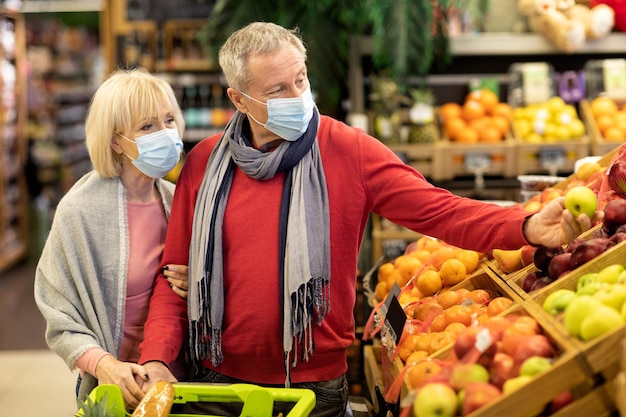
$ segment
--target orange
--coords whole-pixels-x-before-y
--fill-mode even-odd
[[[461,304],[450,307],[444,311],[444,315],[448,324],[456,322],[464,324],[466,326],[471,326],[471,319],[472,311],[470,307]]]
[[[436,333],[421,333],[420,335],[419,333],[419,338],[416,343],[415,348],[415,350],[420,350],[429,352],[429,346],[431,341]]]
[[[399,273],[400,278],[400,282],[397,283],[401,287],[405,286],[410,279],[415,275],[422,265],[422,263],[417,258],[405,255],[401,255],[395,259],[394,264],[397,269]]]
[[[465,324],[458,322],[452,322],[446,326],[445,331],[457,335],[467,329],[467,327]]]
[[[597,97],[591,101],[590,105],[590,109],[593,116],[597,118],[600,114],[612,115],[618,111],[618,107],[614,100],[608,97]]]
[[[435,317],[442,313],[444,310],[438,303],[434,302],[426,302],[416,306],[413,312],[413,318],[422,322],[429,320],[431,320]]]
[[[480,256],[478,252],[471,250],[467,250],[463,249],[457,254],[457,258],[464,264],[466,268],[466,272],[469,274],[473,273],[477,268],[480,261]]]
[[[397,351],[399,358],[406,362],[406,358],[413,352],[417,350],[418,341],[423,336],[416,334],[409,334],[400,341],[397,348]]]
[[[480,304],[487,305],[488,303],[491,299],[489,292],[483,289],[476,289],[470,291],[467,296],[475,303]]]
[[[609,114],[601,114],[595,119],[597,125],[600,132],[604,134],[608,128],[612,127],[616,125],[615,120],[613,115]]]
[[[461,105],[455,102],[447,102],[440,106],[438,111],[441,119],[445,122],[453,118],[457,118],[461,117],[462,111]]]
[[[462,106],[462,117],[467,121],[479,118],[484,116],[486,112],[482,104],[478,101],[472,100],[467,100]]]
[[[514,120],[513,119],[513,110],[512,108],[509,104],[501,102],[495,105],[490,111],[490,115],[495,116],[501,116],[510,121]]]
[[[606,141],[615,142],[620,142],[626,140],[626,136],[624,132],[619,127],[613,126],[614,127],[610,127],[605,131],[603,136]]]
[[[408,255],[409,256],[417,258],[423,264],[427,263],[429,260],[431,255],[429,251],[424,249],[421,249],[410,252]]]
[[[498,128],[492,125],[486,125],[479,134],[479,141],[485,143],[497,143],[503,141],[503,135]]]
[[[384,300],[389,292],[390,290],[388,286],[386,281],[381,281],[376,284],[374,292],[375,292],[376,298],[380,301]]]
[[[491,117],[490,121],[491,125],[495,127],[499,130],[503,137],[505,137],[509,132],[510,128],[510,124],[509,120],[505,117],[500,115],[496,115]]]
[[[423,360],[410,367],[407,372],[408,374],[408,381],[410,385],[413,389],[420,387],[426,383],[428,379],[440,373],[442,368],[437,362],[429,360]]]
[[[428,351],[430,355],[442,349],[454,344],[456,340],[456,334],[449,332],[444,331],[440,332],[430,333],[433,335],[430,341]]]
[[[491,300],[487,306],[487,314],[491,317],[495,316],[499,314],[508,308],[513,303],[512,299],[505,297],[496,297]]]
[[[447,323],[444,315],[442,314],[438,314],[432,321],[429,327],[429,331],[432,332],[439,332],[444,331],[447,325]]]
[[[438,249],[441,245],[441,244],[437,239],[430,237],[426,236],[422,236],[417,240],[416,245],[416,250],[426,250],[431,253]]]
[[[471,144],[479,142],[479,136],[478,132],[474,129],[470,127],[465,127],[458,132],[455,139],[457,142]]]
[[[451,117],[444,122],[444,132],[447,137],[451,140],[457,140],[458,135],[463,129],[467,127],[466,122],[462,118],[458,117]]]
[[[377,277],[378,281],[386,281],[389,277],[391,274],[396,268],[394,264],[390,262],[387,262],[382,264],[379,268],[377,273]]]
[[[417,350],[413,352],[407,357],[405,362],[406,366],[412,365],[417,363],[427,358],[429,354],[428,353],[427,351],[421,350]]]
[[[479,90],[474,90],[467,94],[466,100],[473,100],[479,102],[482,106],[487,112],[494,108],[499,102],[499,96],[492,91],[488,89],[481,89]]]
[[[391,273],[387,278],[387,284],[389,289],[391,289],[392,288],[394,283],[398,283],[399,286],[401,284],[399,284],[402,280],[402,276],[401,278],[400,271],[396,268],[394,268],[394,269]]]
[[[455,258],[457,253],[459,249],[448,246],[442,246],[437,250],[432,253],[430,259],[430,263],[435,269],[439,270],[445,261]]]
[[[439,272],[441,277],[443,281],[446,285],[451,286],[456,284],[462,281],[467,277],[467,273],[465,265],[463,262],[455,258],[452,258],[445,261],[441,266]]]
[[[468,126],[474,129],[478,133],[479,137],[479,139],[484,129],[488,127],[490,121],[488,117],[484,116],[485,117],[480,117],[469,121]]]
[[[440,304],[442,308],[446,309],[454,305],[460,304],[463,300],[463,294],[455,290],[447,290],[449,291],[442,292],[437,296],[437,300],[439,304]]]
[[[433,295],[442,288],[443,284],[440,276],[438,272],[434,270],[426,270],[419,275],[416,285],[421,294],[426,296]]]

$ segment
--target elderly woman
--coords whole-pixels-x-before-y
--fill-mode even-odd
[[[46,339],[48,345],[72,369],[78,368],[77,396],[83,400],[97,384],[112,383],[120,386],[127,404],[134,408],[143,396],[142,383],[150,378],[147,369],[135,363],[139,357],[138,347],[143,338],[143,329],[155,279],[166,279],[174,292],[185,299],[187,292],[187,267],[180,265],[160,265],[175,184],[162,179],[179,161],[183,145],[181,139],[184,128],[182,112],[170,85],[143,69],[116,70],[100,87],[93,97],[85,123],[87,148],[94,169],[79,179],[59,203],[51,229],[36,270],[34,294],[37,305],[47,322]],[[179,361],[169,365],[173,372],[180,374],[182,367]]]

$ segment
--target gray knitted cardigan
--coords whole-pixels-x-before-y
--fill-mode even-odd
[[[123,329],[129,247],[128,223],[126,205],[126,190],[119,178],[105,180],[93,171],[80,178],[58,204],[51,229],[36,269],[34,293],[36,303],[47,323],[46,341],[51,350],[61,357],[71,370],[75,369],[75,362],[84,352],[93,347],[100,347],[117,357],[123,335]],[[160,192],[168,221],[175,185],[164,180],[157,180],[157,187]],[[85,373],[78,398],[84,399],[98,383],[93,376]]]

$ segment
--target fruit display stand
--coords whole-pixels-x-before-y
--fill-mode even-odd
[[[602,133],[595,118],[592,113],[589,99],[584,99],[580,101],[579,106],[581,116],[588,130],[591,142],[591,149],[592,155],[604,155],[618,147],[623,143],[623,140],[607,140]]]
[[[375,264],[380,258],[384,256],[384,242],[390,240],[403,240],[407,241],[411,240],[415,240],[421,236],[420,234],[411,230],[392,223],[378,215],[373,213],[371,216],[371,229],[372,251],[372,263]]]
[[[580,159],[589,156],[590,146],[590,137],[586,135],[568,140],[549,143],[530,143],[522,141],[517,134],[516,136],[517,143],[516,147],[517,163],[517,175],[533,174],[540,173],[548,173],[551,175],[557,175],[560,173],[570,173],[574,171],[575,162]]]

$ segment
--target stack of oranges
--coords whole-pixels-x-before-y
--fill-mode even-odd
[[[626,103],[620,106],[611,98],[603,96],[593,99],[590,103],[590,109],[597,126],[604,139],[611,142],[621,142],[626,140]]]
[[[466,96],[463,104],[448,102],[439,107],[438,114],[445,134],[452,142],[467,143],[498,143],[504,140],[509,131],[513,113],[512,108],[506,103],[500,102],[497,94],[488,89],[480,89],[469,92]]]
[[[405,305],[453,286],[467,278],[478,268],[482,255],[475,251],[462,249],[448,244],[442,241],[426,236],[422,236],[408,247],[405,254],[383,264],[379,268],[377,274],[377,283],[374,290],[377,300],[383,301],[395,283],[404,290],[399,297],[400,304]]]

